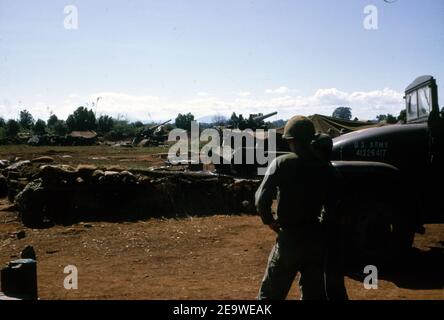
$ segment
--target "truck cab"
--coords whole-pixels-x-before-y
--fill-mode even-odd
[[[421,76],[414,80],[405,90],[406,122],[352,132],[333,139],[332,161],[335,166],[343,175],[346,182],[345,203],[349,203],[349,209],[359,215],[367,215],[363,219],[374,226],[381,225],[398,230],[397,237],[402,237],[401,242],[406,246],[412,245],[414,232],[423,231],[422,225],[426,223],[444,223],[444,208],[441,191],[438,185],[443,179],[443,143],[444,121],[438,105],[438,93],[436,81],[432,76]],[[373,228],[372,242],[377,242],[378,238],[384,238],[382,228]]]
[[[443,222],[443,207],[438,205],[441,201],[429,198],[437,188],[432,182],[442,174],[442,135],[444,124],[438,105],[438,95],[436,81],[432,76],[420,76],[405,89],[406,117],[406,123],[403,123],[358,131],[343,135],[334,139],[332,159],[338,161],[353,161],[378,162],[391,165],[398,170],[405,180],[411,186],[409,192],[416,194],[425,210],[422,217],[425,223]],[[429,205],[437,201],[435,208]]]

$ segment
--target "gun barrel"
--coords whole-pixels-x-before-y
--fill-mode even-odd
[[[169,120],[164,122],[160,124],[158,124],[154,126],[149,128],[149,130],[153,131],[154,130],[155,130],[160,127],[172,121],[171,119]]]
[[[253,120],[259,122],[271,117],[279,113],[277,112],[273,112],[262,116],[260,116],[253,118]]]
[[[172,119],[171,119],[169,120],[168,120],[164,122],[161,124],[159,125],[162,126],[172,121]]]

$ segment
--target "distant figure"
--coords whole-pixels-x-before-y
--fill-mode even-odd
[[[297,116],[289,120],[285,127],[283,137],[287,142],[292,153],[276,158],[269,167],[266,175],[256,193],[256,205],[263,222],[277,233],[277,239],[269,257],[268,263],[257,299],[281,300],[286,298],[298,271],[301,275],[299,283],[303,300],[325,300],[323,234],[323,228],[321,223],[324,205],[328,200],[332,182],[331,168],[326,161],[321,160],[314,153],[310,144],[314,137],[315,131],[313,124],[307,117]],[[277,215],[275,219],[271,211],[271,205],[276,194],[278,200]]]

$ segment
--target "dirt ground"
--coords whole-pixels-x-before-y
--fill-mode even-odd
[[[217,216],[181,219],[109,222],[85,222],[67,226],[54,226],[44,229],[29,229],[22,226],[9,202],[5,199],[0,199],[0,267],[19,257],[20,252],[26,245],[32,245],[36,250],[38,261],[38,286],[40,299],[255,299],[275,236],[272,231],[262,225],[258,216]],[[415,249],[396,270],[380,269],[378,290],[366,290],[362,284],[363,274],[361,269],[347,273],[346,285],[351,299],[444,299],[444,225],[428,225],[426,234],[415,238]],[[167,152],[162,148],[130,148],[99,146],[85,147],[51,147],[1,146],[0,151],[0,160],[13,158],[30,159],[41,156],[52,156],[56,163],[74,165],[87,163],[103,166],[122,166],[128,168],[144,168],[155,165],[162,165],[165,161],[157,154]],[[64,269],[67,265],[75,265],[78,270],[79,286],[77,290],[67,290],[63,287]],[[290,299],[299,299],[299,291],[295,282],[289,296]],[[25,231],[25,237],[19,240],[16,234],[20,231]]]
[[[12,159],[17,157],[23,160],[31,160],[38,157],[45,156],[52,157],[57,164],[65,164],[75,166],[79,164],[90,164],[98,166],[121,166],[127,168],[146,168],[150,166],[159,166],[164,165],[166,159],[160,155],[168,152],[168,148],[162,147],[148,147],[144,148],[140,147],[114,147],[102,145],[92,146],[41,146],[37,147],[25,145],[7,145],[5,146],[0,146],[0,159]]]
[[[131,222],[86,222],[68,226],[55,226],[45,229],[27,229],[20,224],[5,198],[0,203],[0,265],[19,257],[19,252],[27,245],[32,245],[36,250],[38,261],[38,289],[40,299],[254,299],[262,277],[268,255],[274,241],[274,234],[254,216],[219,216],[165,220],[155,219]],[[415,250],[408,265],[382,276],[377,290],[366,290],[361,282],[362,274],[351,274],[346,277],[346,285],[351,299],[444,299],[443,263],[444,241],[444,225],[428,225],[426,235],[416,237]],[[64,268],[68,265],[75,265],[78,270],[78,290],[67,290],[63,288]],[[299,292],[295,282],[290,294],[290,299],[299,299]],[[19,240],[16,233],[25,230],[25,237]]]

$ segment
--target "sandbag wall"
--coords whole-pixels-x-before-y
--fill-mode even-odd
[[[74,168],[67,166],[43,165],[32,177],[32,181],[26,184],[23,190],[17,193],[17,188],[10,194],[14,199],[23,221],[26,225],[37,225],[46,220],[58,223],[70,223],[76,221],[92,219],[105,220],[141,218],[152,217],[178,217],[190,215],[195,216],[219,214],[255,214],[254,195],[260,181],[252,180],[238,180],[231,177],[213,175],[204,173],[157,171],[142,170],[136,171],[125,171],[101,170],[93,166],[81,166]]]

